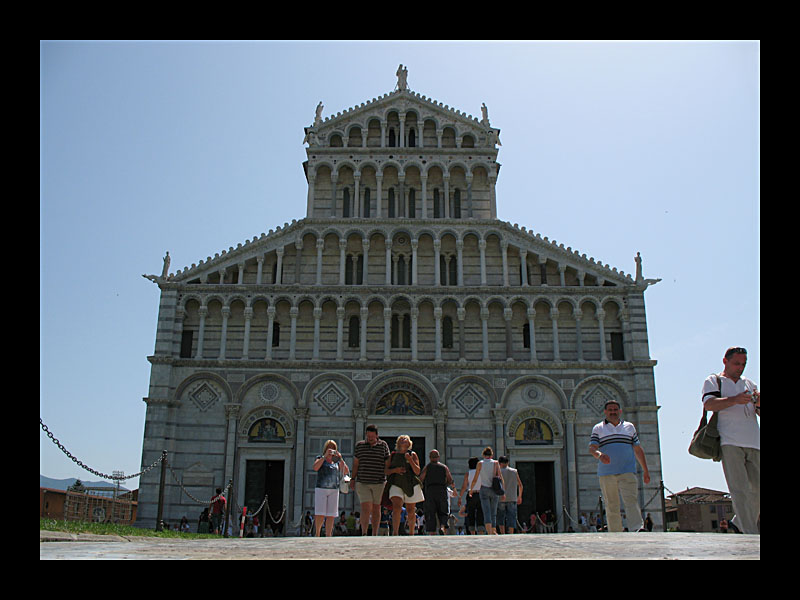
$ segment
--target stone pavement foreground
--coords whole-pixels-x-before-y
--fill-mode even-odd
[[[368,559],[395,559],[400,556],[422,559],[540,559],[760,559],[760,536],[752,535],[684,533],[604,533],[492,536],[434,536],[299,538],[270,538],[190,540],[135,537],[126,538],[110,537],[110,541],[96,541],[98,536],[87,537],[85,541],[49,541],[59,539],[76,539],[68,534],[58,535],[40,531],[40,559],[85,559],[194,560],[227,559],[242,560],[329,559],[332,553],[339,559],[351,560]]]

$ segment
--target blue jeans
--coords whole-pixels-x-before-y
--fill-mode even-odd
[[[499,502],[497,512],[498,526],[517,529],[516,521],[518,512],[517,509],[517,505],[516,501],[509,501],[505,502]]]
[[[500,497],[489,487],[480,487],[479,496],[484,516],[484,524],[491,523],[492,527],[497,527],[497,509]]]

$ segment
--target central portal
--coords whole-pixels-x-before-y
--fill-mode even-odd
[[[549,510],[557,517],[555,494],[554,462],[546,461],[537,461],[535,462],[516,462],[516,467],[523,485],[523,495],[522,502],[518,507],[518,520],[520,524],[526,524],[530,527],[530,516],[534,511],[538,516]]]
[[[272,521],[271,515],[276,519],[280,519],[283,513],[284,461],[274,460],[246,460],[246,467],[244,505],[248,508],[248,515],[260,507],[266,494],[268,499],[258,517],[263,527],[271,526],[275,535],[282,531],[285,525],[283,521],[277,524]]]

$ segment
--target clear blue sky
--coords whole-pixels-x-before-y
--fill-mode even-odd
[[[150,366],[145,357],[153,354],[160,290],[140,275],[161,272],[163,253],[170,251],[173,272],[305,215],[304,132],[321,100],[325,117],[394,90],[397,65],[406,64],[410,89],[478,117],[485,101],[492,125],[501,129],[497,192],[498,218],[526,227],[628,273],[634,272],[634,256],[641,251],[645,277],[664,279],[645,293],[651,357],[657,360],[655,375],[665,485],[676,492],[692,485],[727,490],[720,464],[691,458],[686,450],[701,415],[700,391],[704,378],[721,368],[724,348],[738,344],[750,350],[746,375],[760,384],[760,187],[759,176],[760,50],[758,42],[404,42],[41,42],[40,47],[40,416],[72,454],[101,472],[139,471]],[[97,479],[71,462],[40,431],[40,473],[55,478]]]

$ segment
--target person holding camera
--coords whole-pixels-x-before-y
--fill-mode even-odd
[[[322,455],[317,456],[312,468],[317,474],[317,480],[315,490],[315,536],[320,537],[323,520],[325,523],[326,535],[332,538],[334,529],[334,521],[338,513],[338,504],[340,475],[347,475],[349,470],[342,456],[338,451],[336,441],[328,440],[324,445]]]
[[[416,504],[425,500],[419,478],[420,470],[419,457],[411,450],[413,443],[408,435],[401,435],[396,439],[395,450],[386,461],[385,471],[389,488],[389,496],[393,506],[392,513],[393,535],[399,535],[401,516],[403,504],[405,504],[408,516],[409,535],[414,535],[416,528]]]
[[[731,347],[726,350],[723,360],[724,370],[721,374],[708,376],[703,385],[702,398],[705,410],[718,413],[717,425],[720,437],[723,470],[729,489],[735,514],[729,525],[734,529],[746,534],[759,534],[758,521],[760,510],[760,428],[758,418],[760,414],[760,394],[754,382],[742,376],[747,362],[747,350],[740,347]]]

